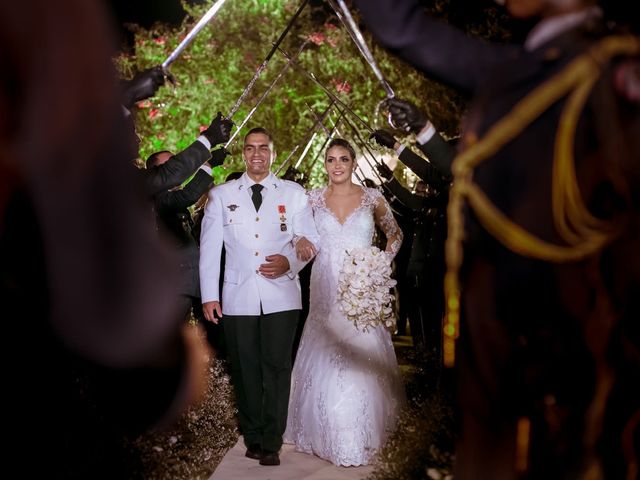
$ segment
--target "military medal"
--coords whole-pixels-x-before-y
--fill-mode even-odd
[[[231,205],[227,205],[227,208],[232,212],[234,212],[238,207],[238,205],[232,204]]]
[[[285,205],[278,205],[278,211],[281,224],[280,225],[280,230],[283,232],[287,231],[286,218],[285,213],[286,215],[286,209]]]

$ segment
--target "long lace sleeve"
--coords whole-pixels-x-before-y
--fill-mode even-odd
[[[387,201],[381,193],[377,192],[375,201],[374,216],[376,224],[381,228],[387,239],[385,251],[393,259],[398,252],[403,241],[403,234],[394,217],[390,206]]]

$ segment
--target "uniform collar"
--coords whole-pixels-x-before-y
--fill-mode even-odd
[[[582,10],[555,16],[545,19],[536,24],[527,37],[524,44],[525,50],[532,51],[544,44],[564,33],[575,28],[591,19],[602,17],[602,10],[596,6],[592,6]]]
[[[282,185],[282,180],[275,176],[272,172],[264,179],[260,182],[256,182],[248,176],[246,172],[240,177],[240,180],[238,188],[240,189],[249,190],[254,184],[258,183],[263,186],[265,191],[274,190],[276,191],[280,189]]]

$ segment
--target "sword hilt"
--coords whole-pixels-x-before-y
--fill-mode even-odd
[[[168,69],[168,68],[163,65],[162,68],[163,73],[166,80],[168,80],[171,84],[175,86],[177,82],[176,78],[175,77]]]

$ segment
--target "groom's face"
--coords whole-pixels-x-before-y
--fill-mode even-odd
[[[256,180],[260,180],[268,175],[270,171],[272,161],[275,156],[272,143],[268,135],[261,133],[252,133],[246,137],[243,149],[243,155],[248,175]]]

